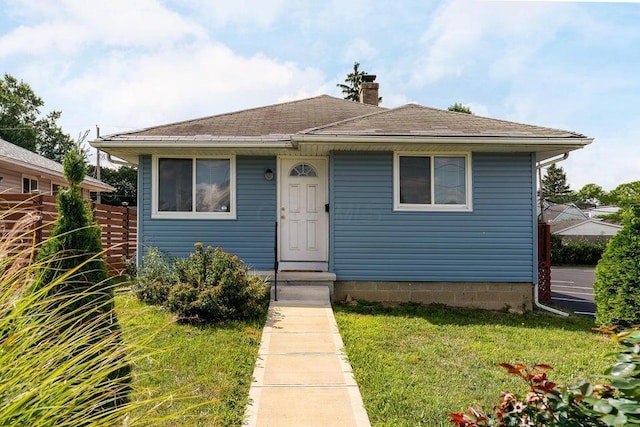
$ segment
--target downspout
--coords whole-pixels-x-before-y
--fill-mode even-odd
[[[129,162],[118,160],[113,159],[110,153],[104,152],[108,155],[107,156],[108,161],[114,164],[122,166],[129,166],[130,164]],[[96,125],[96,139],[100,139],[100,130],[98,125]],[[99,159],[100,148],[97,148],[98,152],[98,166],[97,164],[98,171],[98,175],[100,170]],[[100,179],[99,175],[96,179]]]
[[[544,220],[544,215],[542,189],[542,179],[541,168],[566,160],[569,156],[569,152],[565,152],[561,158],[552,159],[547,161],[543,163],[540,163],[536,166],[538,173],[540,189],[540,209],[541,219]],[[543,304],[539,301],[539,294],[538,283],[534,287],[534,302],[535,306],[539,308],[560,316],[567,317],[570,315],[563,311],[547,306]]]
[[[112,157],[110,153],[107,153],[106,152],[108,161],[114,164],[122,166],[131,166],[131,163],[124,161],[120,160],[116,160]]]

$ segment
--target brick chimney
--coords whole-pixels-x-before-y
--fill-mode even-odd
[[[365,75],[362,77],[362,81],[360,89],[360,102],[366,104],[374,105],[377,106],[379,97],[378,95],[379,91],[379,83],[373,81],[376,79],[376,75]]]

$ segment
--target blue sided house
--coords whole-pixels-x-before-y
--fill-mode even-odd
[[[351,298],[394,302],[407,301],[500,309],[506,307],[531,309],[537,276],[537,224],[536,183],[537,169],[542,163],[587,145],[593,140],[578,133],[452,112],[412,104],[390,109],[377,106],[378,84],[371,81],[362,83],[363,103],[323,96],[169,124],[96,138],[91,145],[138,166],[138,259],[147,247],[156,247],[173,256],[188,256],[197,241],[236,254],[254,270],[274,276],[274,256],[278,260],[279,280],[286,280],[287,275],[328,281],[335,301]]]

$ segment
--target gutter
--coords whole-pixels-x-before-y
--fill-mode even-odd
[[[534,302],[535,306],[541,309],[563,317],[568,317],[569,313],[553,308],[543,304],[539,300],[539,294],[538,283],[534,287]],[[540,184],[540,189],[542,190],[542,168],[565,160],[569,157],[569,152],[565,152],[562,156],[563,157],[552,159],[542,163],[538,163],[536,166],[538,172],[538,176]],[[540,197],[541,219],[544,219],[543,208],[543,199],[544,198]],[[542,191],[540,193],[542,196]]]

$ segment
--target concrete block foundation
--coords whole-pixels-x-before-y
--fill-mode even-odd
[[[441,282],[386,282],[364,281],[336,281],[334,285],[333,301],[344,301],[349,294],[353,299],[391,303],[412,302],[424,304],[438,303],[451,306],[499,310],[507,309],[518,312],[531,311],[533,306],[533,285],[529,283]]]

